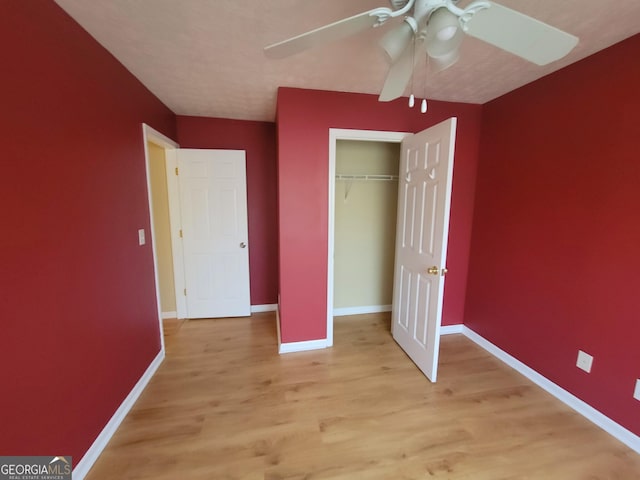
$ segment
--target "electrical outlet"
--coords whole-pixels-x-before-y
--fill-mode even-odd
[[[593,360],[593,356],[592,356],[581,350],[579,350],[577,359],[576,366],[581,369],[588,373],[590,373],[592,366]]]
[[[637,379],[636,382],[634,393],[633,397],[638,400],[640,400],[640,379]]]
[[[145,230],[143,229],[139,229],[138,232],[138,236],[139,244],[140,246],[145,245],[146,242],[145,237]]]

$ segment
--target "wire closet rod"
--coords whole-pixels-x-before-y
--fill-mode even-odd
[[[374,174],[370,175],[366,174],[337,174],[335,178],[338,180],[378,180],[387,181],[398,180],[398,175],[380,175]]]

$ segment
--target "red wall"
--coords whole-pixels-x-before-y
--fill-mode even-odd
[[[636,378],[640,378],[640,296],[638,292],[640,265],[640,158],[638,154],[640,91],[640,34],[628,40],[485,105],[465,318],[465,324],[515,357],[635,433],[640,435],[640,402],[631,398]],[[575,367],[578,348],[595,356],[592,372],[587,374]]]
[[[179,145],[183,148],[231,149],[246,150],[247,166],[247,181],[251,298],[251,305],[275,304],[277,300],[277,254],[277,185],[276,162],[276,132],[274,123],[197,117],[177,116],[177,132]]]
[[[405,99],[382,104],[372,95],[280,88],[278,94],[278,146],[280,280],[280,297],[281,338],[283,343],[326,338],[326,321],[328,206],[328,170],[329,128],[417,132],[452,116],[459,118],[454,171],[448,258],[449,273],[446,281],[443,320],[445,325],[462,323],[463,315],[478,146],[482,106],[431,101],[427,115],[420,114],[418,109],[409,109]]]
[[[0,266],[2,334],[0,338],[1,417],[0,452],[4,455],[38,455],[64,453],[79,461],[159,351],[160,343],[151,246],[137,246],[137,228],[150,232],[141,123],[146,122],[167,135],[175,137],[175,116],[52,1],[31,0],[0,2],[0,56],[4,70],[0,78],[0,128],[2,143]]]

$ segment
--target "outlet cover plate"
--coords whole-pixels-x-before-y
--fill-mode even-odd
[[[633,395],[635,399],[640,400],[640,379],[637,379],[636,382],[634,393],[634,395]]]
[[[145,230],[143,229],[139,229],[138,232],[138,241],[140,246],[145,245],[146,241],[145,236]]]
[[[590,373],[592,366],[593,361],[593,357],[587,353],[581,350],[579,350],[577,359],[576,366],[581,369],[588,373]]]

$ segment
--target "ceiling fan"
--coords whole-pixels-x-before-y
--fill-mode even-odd
[[[378,101],[390,101],[402,96],[411,78],[416,60],[426,52],[430,64],[440,71],[452,65],[458,60],[460,46],[465,35],[477,38],[538,65],[545,65],[566,56],[578,42],[578,38],[572,35],[524,14],[488,0],[474,1],[463,8],[457,6],[460,0],[390,0],[392,8],[380,7],[352,16],[268,46],[263,50],[268,58],[283,58],[316,46],[353,35],[372,27],[380,27],[390,19],[404,16],[404,21],[383,36],[380,43],[386,53],[391,65]]]

